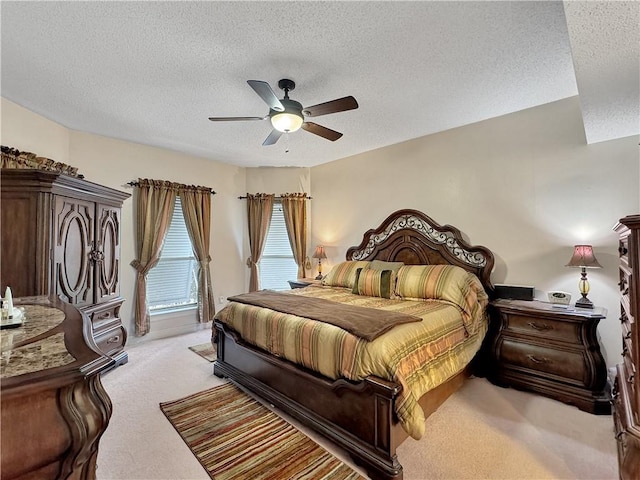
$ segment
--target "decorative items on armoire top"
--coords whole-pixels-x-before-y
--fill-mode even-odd
[[[579,290],[582,296],[583,297],[576,301],[575,306],[579,308],[593,308],[593,304],[587,297],[590,290],[590,286],[587,277],[586,268],[603,268],[596,259],[591,245],[576,245],[572,256],[569,262],[566,266],[581,268],[581,278],[579,282]]]

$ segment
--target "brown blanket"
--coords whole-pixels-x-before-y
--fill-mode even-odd
[[[266,308],[283,313],[290,314],[332,324],[366,340],[371,341],[399,324],[421,321],[420,317],[402,313],[380,310],[373,308],[348,305],[338,303],[323,299],[306,297],[266,290],[229,297],[229,301],[247,304]]]

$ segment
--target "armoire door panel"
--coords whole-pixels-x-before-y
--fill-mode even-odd
[[[98,259],[96,262],[96,303],[101,303],[109,300],[119,295],[119,283],[120,233],[119,229],[120,223],[120,209],[109,206],[98,204],[97,211],[96,250],[98,253]]]
[[[57,196],[55,204],[54,217],[55,232],[53,265],[57,280],[56,285],[56,294],[65,300],[78,306],[92,304],[94,295],[94,265],[91,252],[94,248],[94,226],[95,204],[80,200]]]

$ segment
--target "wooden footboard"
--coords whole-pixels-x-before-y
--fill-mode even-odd
[[[402,467],[396,458],[396,447],[407,437],[394,414],[395,402],[401,387],[395,384],[376,377],[370,377],[360,382],[341,380],[333,381],[281,359],[272,356],[242,341],[237,334],[219,322],[215,322],[217,358],[214,364],[214,374],[220,377],[227,377],[331,440],[350,454],[356,463],[362,466],[373,479],[402,480]]]

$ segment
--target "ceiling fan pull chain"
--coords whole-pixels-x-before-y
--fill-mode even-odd
[[[289,131],[285,132],[285,153],[289,153]]]

